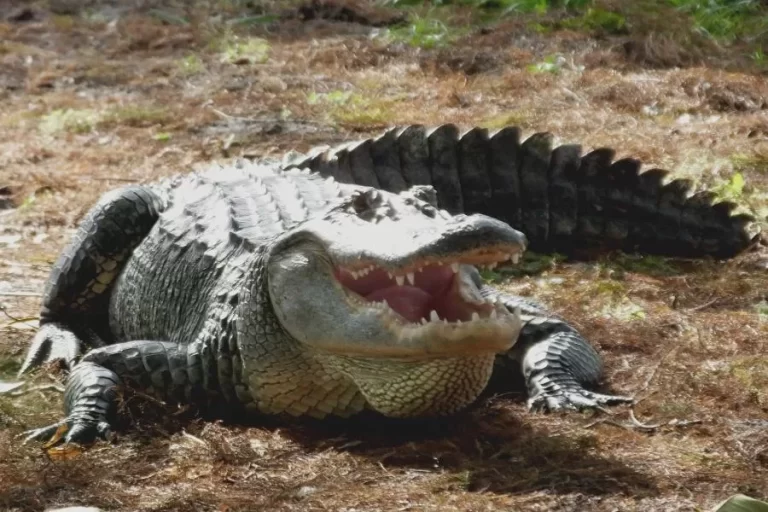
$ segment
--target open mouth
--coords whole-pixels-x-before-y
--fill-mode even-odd
[[[458,328],[485,323],[503,323],[520,317],[509,312],[504,305],[484,298],[468,273],[462,271],[462,263],[493,269],[497,264],[511,260],[515,265],[519,260],[520,254],[486,249],[481,251],[462,254],[450,259],[421,261],[399,269],[386,269],[372,263],[358,262],[353,265],[336,267],[334,275],[357,307],[373,307],[379,309],[385,316],[395,320],[402,325],[415,327],[436,324]]]

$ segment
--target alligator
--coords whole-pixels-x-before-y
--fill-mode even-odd
[[[666,171],[652,169],[641,173],[638,160],[613,160],[614,151],[602,148],[583,155],[579,145],[552,147],[552,135],[540,132],[521,142],[519,129],[510,126],[492,134],[478,127],[462,134],[454,124],[430,129],[417,125],[386,131],[382,136],[275,160],[221,164],[147,185],[131,185],[106,193],[90,211],[53,267],[44,294],[38,329],[19,375],[52,360],[63,360],[69,370],[64,397],[65,417],[57,423],[28,432],[27,439],[45,440],[66,426],[59,442],[88,443],[111,436],[120,388],[135,387],[172,403],[193,403],[205,408],[223,404],[228,411],[296,417],[348,417],[366,410],[395,418],[451,415],[475,402],[492,379],[524,380],[529,411],[581,410],[631,402],[632,398],[595,391],[603,370],[600,354],[575,328],[531,299],[507,294],[485,283],[478,269],[517,264],[526,249],[556,251],[572,256],[619,250],[692,257],[730,258],[751,244],[747,215],[735,215],[733,203],[714,203],[711,192],[688,195],[685,181],[664,182]]]

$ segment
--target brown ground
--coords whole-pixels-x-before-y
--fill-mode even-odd
[[[200,3],[181,25],[167,14],[185,12],[151,1],[121,10],[99,4],[76,16],[64,0],[23,13],[0,1],[0,15],[14,14],[0,25],[0,201],[17,207],[0,211],[0,325],[0,378],[12,376],[33,333],[46,273],[78,221],[100,193],[130,181],[143,181],[189,169],[193,164],[243,155],[257,157],[373,133],[390,124],[455,122],[464,126],[518,124],[528,131],[546,130],[589,147],[605,145],[712,186],[765,216],[768,148],[768,85],[737,60],[685,50],[658,33],[628,42],[565,30],[541,36],[514,19],[487,33],[472,33],[449,48],[425,51],[368,37],[366,22],[385,22],[389,13],[364,14],[353,23],[299,18],[240,26],[241,38],[264,36],[269,46],[253,41],[245,54],[234,52],[236,38],[223,21],[248,14],[240,2]],[[644,398],[634,411],[643,428],[632,422],[626,409],[617,408],[612,416],[586,414],[536,415],[526,413],[522,395],[495,396],[464,415],[441,422],[394,422],[371,418],[351,422],[293,424],[259,420],[248,426],[179,419],[147,420],[125,430],[116,445],[100,444],[71,460],[53,460],[37,445],[20,446],[13,436],[61,416],[61,394],[49,388],[0,399],[0,509],[39,510],[52,505],[83,504],[114,510],[637,510],[704,510],[737,491],[765,499],[768,495],[768,277],[758,253],[727,262],[678,263],[625,257],[586,264],[558,264],[536,276],[504,281],[509,290],[538,297],[574,322],[605,354],[608,382],[614,391]],[[566,57],[558,73],[533,73],[528,67],[556,53]],[[295,2],[267,5],[268,12],[295,12]],[[727,185],[736,170],[742,173],[746,186]]]

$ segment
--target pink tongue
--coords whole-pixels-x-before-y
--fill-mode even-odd
[[[410,322],[416,322],[429,313],[428,309],[431,297],[428,293],[416,287],[408,286],[394,286],[383,289],[376,290],[365,297],[370,301],[380,302],[385,299],[390,308],[391,308]]]

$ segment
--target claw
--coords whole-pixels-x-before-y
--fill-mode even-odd
[[[45,448],[50,448],[57,445],[75,443],[83,445],[90,445],[98,439],[109,441],[114,437],[109,423],[103,421],[95,422],[91,421],[85,422],[81,420],[68,418],[59,422],[49,426],[24,432],[19,436],[26,436],[22,444],[26,444],[30,441],[46,441]]]
[[[579,411],[591,409],[595,409],[605,411],[604,406],[608,406],[617,405],[623,403],[632,403],[634,399],[629,397],[596,393],[580,388],[572,388],[570,389],[559,389],[555,391],[546,392],[542,392],[532,397],[528,401],[528,409],[532,412],[542,412]]]
[[[18,437],[25,436],[22,444],[26,444],[31,441],[47,441],[51,440],[57,431],[65,422],[63,421],[49,426],[22,432]]]

